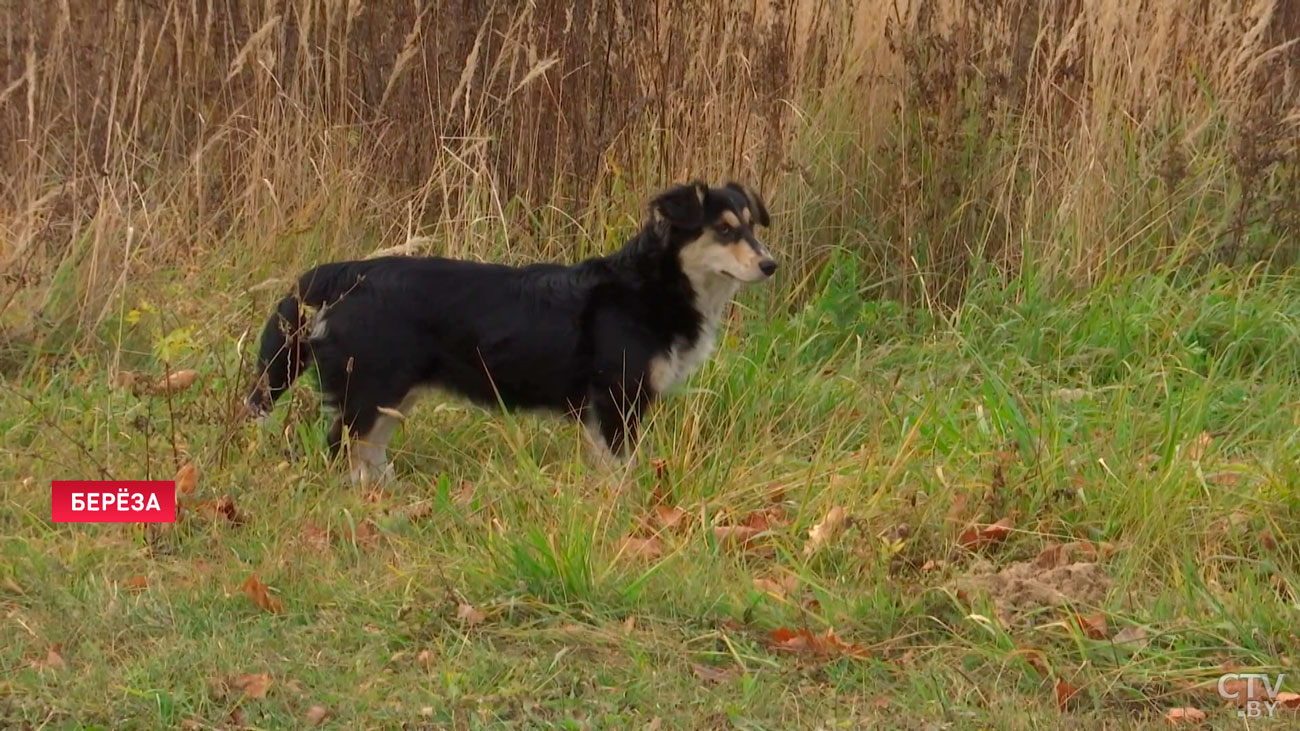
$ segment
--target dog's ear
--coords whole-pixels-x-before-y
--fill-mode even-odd
[[[698,180],[688,184],[677,185],[657,195],[650,203],[651,214],[658,220],[664,221],[677,228],[685,230],[696,230],[703,227],[704,205],[708,190],[707,185]]]
[[[729,182],[726,187],[735,190],[745,197],[750,207],[753,217],[753,222],[757,225],[765,227],[770,227],[770,217],[763,198],[755,191],[749,187],[736,182]]]

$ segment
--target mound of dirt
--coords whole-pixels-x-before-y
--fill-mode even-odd
[[[1110,586],[1110,579],[1100,564],[1093,562],[1075,562],[1053,565],[1037,560],[1014,563],[1000,570],[984,560],[973,566],[970,573],[952,580],[949,584],[960,593],[987,595],[992,601],[999,619],[1005,625],[1024,622],[1025,616],[1043,608],[1060,606],[1068,604],[1085,605],[1096,604],[1102,600]]]

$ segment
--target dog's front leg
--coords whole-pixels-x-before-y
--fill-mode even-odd
[[[594,391],[583,414],[584,431],[600,461],[622,466],[630,462],[638,440],[640,421],[645,408],[644,399],[639,397],[639,390],[630,390],[620,384],[613,388]]]

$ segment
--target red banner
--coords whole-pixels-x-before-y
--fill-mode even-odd
[[[93,480],[89,481],[52,481],[52,522],[57,523],[92,523],[175,522],[176,510],[176,488],[174,480],[149,481],[124,481]]]

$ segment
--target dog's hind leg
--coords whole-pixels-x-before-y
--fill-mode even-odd
[[[350,475],[353,482],[357,484],[386,482],[395,478],[393,466],[387,457],[387,446],[401,423],[406,411],[418,400],[414,388],[399,398],[385,399],[379,403],[392,403],[392,406],[365,406],[351,414],[345,414],[342,418],[349,423],[351,437],[349,451]]]
[[[387,446],[400,423],[396,417],[376,412],[369,429],[364,431],[357,429],[353,431],[359,435],[351,440],[349,453],[350,467],[350,476],[354,484],[376,484],[388,481],[394,478],[393,466],[387,459]]]

